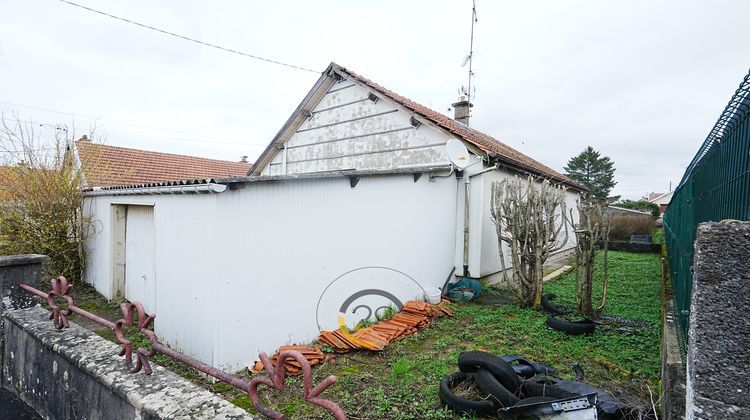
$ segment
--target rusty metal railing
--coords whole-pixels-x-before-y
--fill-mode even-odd
[[[342,420],[347,418],[342,408],[332,401],[320,397],[321,393],[336,382],[336,376],[330,375],[314,388],[312,382],[312,370],[309,363],[302,354],[296,351],[284,351],[279,355],[276,369],[264,352],[258,354],[268,375],[257,376],[248,382],[168,347],[160,343],[154,331],[149,328],[155,318],[155,314],[147,314],[140,302],[121,303],[123,318],[115,322],[110,321],[76,306],[73,298],[68,294],[73,285],[61,276],[51,280],[52,291],[46,293],[26,284],[20,284],[21,288],[46,300],[52,312],[50,316],[56,328],[61,329],[69,327],[68,317],[75,313],[112,330],[121,346],[120,356],[124,356],[124,362],[130,373],[136,373],[142,370],[148,375],[152,374],[149,358],[159,353],[178,361],[247,393],[254,406],[261,413],[273,419],[283,419],[284,415],[262,405],[257,389],[261,385],[283,391],[286,376],[285,365],[290,358],[301,365],[304,381],[303,398],[308,402],[326,409],[337,419]],[[136,330],[147,336],[151,346],[150,350],[140,347],[135,350],[135,361],[133,357],[133,346],[122,331],[124,326],[133,327],[134,316],[137,316]],[[56,297],[65,301],[65,308],[60,308],[55,301]]]

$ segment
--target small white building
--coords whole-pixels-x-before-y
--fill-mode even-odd
[[[441,287],[458,276],[487,277],[500,272],[497,235],[490,219],[489,195],[492,182],[516,175],[533,175],[567,186],[567,206],[573,209],[581,186],[559,173],[483,133],[467,127],[469,104],[464,101],[454,104],[458,121],[440,114],[392,92],[336,64],[331,63],[246,176],[96,188],[88,192],[85,207],[97,222],[97,233],[88,246],[87,280],[108,299],[120,295],[143,302],[148,311],[156,313],[155,332],[164,342],[203,361],[232,371],[255,361],[259,351],[271,352],[283,344],[311,342],[322,329],[334,329],[341,323],[351,324],[382,309],[422,296],[426,287]],[[446,149],[449,142],[466,146],[464,170],[457,170]]]
[[[663,216],[672,198],[674,191],[669,191],[671,192],[657,194],[653,193],[649,195],[649,202],[650,202],[659,206],[660,212]]]

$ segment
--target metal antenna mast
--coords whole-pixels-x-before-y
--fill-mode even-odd
[[[473,53],[474,23],[478,21],[476,11],[476,7],[475,0],[472,0],[473,5],[472,10],[471,32],[470,43],[470,51],[468,57],[469,70],[468,75],[468,80],[467,99],[470,105],[471,103],[471,85],[473,74],[472,69]]]
[[[468,126],[469,122],[470,113],[472,105],[471,101],[472,95],[472,84],[473,72],[472,68],[473,62],[473,51],[474,29],[474,25],[477,21],[476,6],[475,0],[472,0],[472,14],[471,29],[470,50],[468,55],[464,59],[462,67],[466,66],[467,62],[469,64],[468,77],[468,87],[461,86],[459,90],[459,102],[452,105],[455,106],[460,105],[462,109],[460,118],[457,111],[455,118]],[[462,110],[465,106],[466,110]]]

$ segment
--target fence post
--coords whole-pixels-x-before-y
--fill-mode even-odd
[[[25,255],[0,256],[0,387],[5,386],[3,374],[5,343],[5,319],[4,314],[6,310],[27,308],[36,305],[36,298],[19,288],[20,283],[25,283],[43,289],[42,284],[44,264],[49,260],[48,256],[36,254],[23,254]]]
[[[750,373],[747,368],[750,357],[750,324],[747,317],[747,309],[750,304],[750,222],[714,223],[700,223],[697,231],[687,363],[687,385],[686,418],[745,418],[750,409]]]

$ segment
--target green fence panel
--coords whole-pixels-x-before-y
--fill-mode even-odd
[[[750,220],[750,73],[744,79],[688,167],[673,195],[664,217],[665,236],[675,308],[675,315],[681,352],[684,359],[687,349],[692,281],[693,250],[698,223],[709,221],[719,221],[727,219]]]

